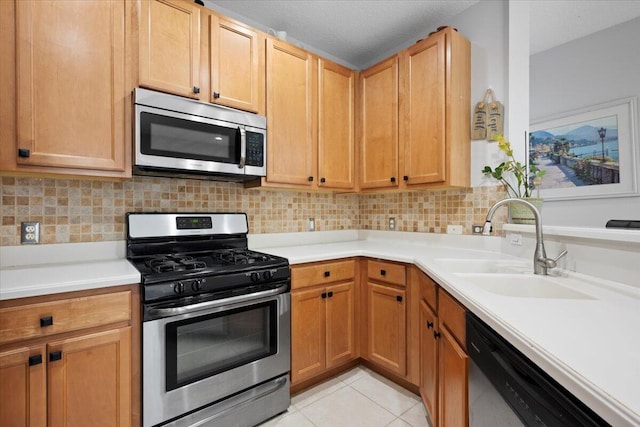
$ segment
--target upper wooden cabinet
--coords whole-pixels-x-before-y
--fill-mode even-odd
[[[469,187],[470,180],[470,43],[455,30],[448,28],[437,33],[405,50],[400,53],[400,98],[402,103],[400,134],[402,143],[400,147],[401,152],[402,188],[418,188],[426,186],[452,186]]]
[[[140,13],[139,56],[139,85],[145,87],[201,100],[200,79],[200,60],[201,14],[200,9],[197,5],[181,0],[142,0]]]
[[[394,56],[361,73],[360,82],[360,97],[361,125],[360,135],[360,185],[361,189],[380,188],[393,188],[398,186],[398,102],[399,98],[398,79],[398,57]]]
[[[224,18],[214,15],[210,15],[210,82],[211,88],[209,101],[256,113],[262,112],[264,108],[264,65],[261,59],[265,55],[260,53],[264,48],[261,35],[256,31]]]
[[[318,74],[319,78],[318,99],[319,106],[318,111],[318,186],[322,188],[345,189],[353,189],[355,184],[355,83],[356,73],[353,71],[332,62],[319,58]]]
[[[2,2],[1,50],[2,74],[0,90],[3,94],[1,127],[2,138],[1,169],[32,173],[43,173],[122,177],[130,177],[130,110],[131,74],[125,35],[131,30],[126,27],[131,20],[132,3],[114,0],[110,1],[30,1]]]
[[[315,146],[317,115],[317,64],[315,58],[309,53],[290,44],[269,38],[266,42],[266,54],[267,76],[266,88],[267,96],[267,183],[288,184],[305,188],[311,188],[317,174]]]
[[[363,190],[392,188],[411,189],[430,187],[468,187],[470,183],[470,42],[449,27],[419,42],[413,46],[361,73],[361,89],[360,186]]]

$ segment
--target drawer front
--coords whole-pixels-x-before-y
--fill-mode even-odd
[[[124,291],[115,293],[73,298],[49,302],[30,304],[0,309],[0,344],[83,329],[123,321],[131,320],[131,291]]]
[[[422,272],[418,270],[418,274],[420,291],[421,298],[425,301],[434,312],[437,312],[437,286],[435,282],[428,276]]]
[[[438,289],[438,314],[441,324],[444,324],[456,339],[462,348],[466,350],[466,322],[465,315],[466,309],[450,295],[441,289]]]
[[[292,278],[292,289],[296,289],[335,282],[351,280],[355,277],[355,260],[347,260],[345,261],[340,261],[324,263],[317,263],[301,266],[292,266],[291,270]]]
[[[380,281],[400,286],[406,286],[406,270],[404,265],[396,264],[380,261],[369,260],[367,263],[368,265],[368,278],[373,280]]]

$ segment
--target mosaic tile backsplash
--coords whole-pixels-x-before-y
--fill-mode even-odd
[[[464,234],[470,234],[472,224],[482,224],[488,208],[507,194],[499,187],[482,187],[466,189],[421,191],[400,193],[372,194],[336,194],[246,189],[241,184],[207,181],[150,177],[137,177],[125,182],[9,177],[1,177],[1,212],[0,246],[20,245],[20,223],[24,221],[39,221],[41,225],[41,244],[99,241],[116,241],[125,239],[125,213],[133,211],[224,212],[247,212],[251,233],[299,232],[307,230],[308,218],[315,218],[316,230],[369,229],[388,230],[388,217],[396,217],[396,230],[441,233],[445,233],[447,224],[462,224]],[[506,219],[506,210],[495,222],[497,226]]]

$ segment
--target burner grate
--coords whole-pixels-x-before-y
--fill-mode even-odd
[[[145,264],[154,271],[160,273],[177,271],[194,270],[206,268],[207,266],[205,262],[194,258],[191,256],[182,256],[168,255],[154,258],[145,261]]]

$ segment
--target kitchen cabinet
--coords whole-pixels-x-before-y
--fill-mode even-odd
[[[432,187],[468,187],[470,183],[470,136],[469,132],[470,112],[470,42],[451,28],[447,28],[425,39],[361,73],[360,84],[361,135],[360,140],[360,189],[368,190],[398,188],[403,189],[414,189]]]
[[[305,188],[312,188],[317,171],[315,147],[317,115],[317,60],[310,53],[282,41],[268,38],[266,42],[266,54],[267,76],[266,84],[267,102],[267,176],[264,181],[268,184],[289,185]]]
[[[398,170],[399,114],[398,110],[399,94],[398,69],[398,56],[394,56],[362,72],[360,76],[360,110],[361,114],[360,133],[360,157],[359,161],[360,173],[360,188],[364,189],[381,188],[398,188]]]
[[[406,307],[407,303],[405,286],[406,284],[405,269],[403,265],[379,261],[367,260],[367,342],[368,348],[367,355],[370,361],[402,377],[406,376]]]
[[[0,90],[3,94],[1,127],[2,131],[2,150],[0,154],[0,166],[2,170],[31,174],[64,174],[126,178],[131,176],[130,163],[131,152],[130,95],[133,85],[130,57],[131,53],[125,36],[136,31],[130,27],[134,4],[117,0],[102,1],[2,1],[1,50],[2,76],[0,80]]]
[[[432,425],[444,427],[468,425],[468,356],[465,349],[466,331],[465,309],[452,297],[440,288],[424,273],[419,272],[417,278],[420,284],[422,299],[420,303],[420,393]]]
[[[139,379],[138,375],[139,349],[132,344],[139,339],[139,317],[132,305],[137,301],[137,289],[133,287],[117,287],[112,291],[81,292],[0,302],[0,371],[3,379],[0,383],[0,394],[3,404],[0,408],[0,425],[56,426],[83,426],[87,425],[116,426],[138,425],[139,421]]]
[[[209,28],[210,85],[211,85],[209,102],[215,103],[256,113],[264,114],[264,90],[265,82],[264,59],[264,36],[257,31],[221,16],[211,14]]]
[[[268,132],[267,175],[260,183],[249,183],[248,186],[261,185],[265,187],[296,188],[311,190],[326,190],[353,191],[355,187],[355,94],[356,72],[322,58],[318,58],[304,51],[277,40],[267,39],[267,89],[269,101],[267,107]]]
[[[402,188],[419,188],[427,186],[450,186],[468,187],[470,183],[470,136],[469,132],[470,114],[470,42],[450,27],[414,44],[400,53],[400,96],[402,107],[400,124]]]
[[[291,383],[295,385],[318,376],[328,370],[344,364],[357,358],[355,332],[355,295],[356,291],[355,278],[356,260],[347,260],[324,263],[316,263],[292,267],[292,318]]]
[[[355,72],[325,59],[318,59],[319,87],[318,104],[318,140],[317,144],[318,158],[318,173],[317,182],[318,187],[328,189],[353,189],[355,184],[355,90],[356,76]]]
[[[140,4],[139,65],[139,86],[198,99],[202,98],[200,87],[200,62],[201,8],[194,3],[181,0],[142,0]]]

